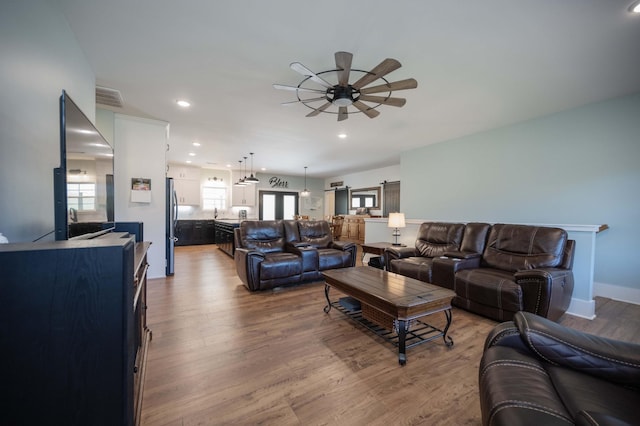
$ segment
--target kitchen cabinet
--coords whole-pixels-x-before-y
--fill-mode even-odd
[[[176,242],[176,246],[200,245],[205,244],[213,244],[216,242],[215,237],[215,224],[214,220],[178,220],[176,226],[176,236],[178,239]]]
[[[256,199],[256,186],[253,184],[249,185],[243,186],[233,186],[232,193],[232,206],[254,206]]]
[[[170,164],[168,167],[168,177],[172,177],[174,180],[174,186],[177,196],[179,205],[191,205],[195,206],[200,205],[200,168],[195,167]]]
[[[216,243],[221,250],[233,258],[235,250],[234,237],[234,229],[239,227],[239,222],[227,222],[215,221],[215,235]]]

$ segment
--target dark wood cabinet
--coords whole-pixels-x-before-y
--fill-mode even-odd
[[[221,250],[227,254],[232,257],[234,256],[235,247],[234,240],[234,229],[240,226],[238,222],[227,222],[215,221],[215,235],[216,243]]]
[[[61,241],[46,243],[24,243],[0,245],[0,348],[0,374],[3,390],[3,408],[0,412],[0,424],[133,425],[139,422],[147,345],[152,335],[146,324],[146,280],[148,243],[138,243],[127,234],[113,233],[91,240]]]
[[[215,224],[213,220],[178,220],[176,227],[176,236],[178,239],[175,246],[182,246],[208,244],[213,244],[216,242],[215,237]]]

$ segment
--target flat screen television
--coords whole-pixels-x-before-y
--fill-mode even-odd
[[[55,240],[66,240],[70,238],[87,238],[97,233],[113,228],[114,212],[113,148],[64,90],[60,98],[60,167],[54,169],[55,227]]]

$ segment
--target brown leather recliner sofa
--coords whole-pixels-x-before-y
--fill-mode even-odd
[[[556,321],[568,308],[573,290],[574,282],[572,269],[575,241],[569,240],[566,231],[559,228],[511,224],[455,223],[429,222],[421,225],[416,242],[416,248],[390,248],[385,251],[387,270],[455,290],[456,294],[453,300],[453,305],[499,321],[509,321],[517,311],[527,311]]]
[[[251,291],[264,290],[285,285],[321,279],[323,270],[355,266],[357,246],[353,242],[333,241],[330,225],[325,221],[311,221],[277,220],[275,221],[244,221],[234,230],[236,247],[234,257],[237,273],[244,285]]]
[[[640,404],[640,345],[599,337],[574,330],[527,312],[517,312],[512,321],[500,324],[488,335],[479,369],[479,385],[482,416],[483,426],[546,425],[624,425],[639,424],[637,409]]]

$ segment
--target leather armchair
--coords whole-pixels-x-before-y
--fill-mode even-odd
[[[554,320],[558,319],[568,308],[573,290],[574,282],[572,268],[575,242],[568,239],[566,231],[559,228],[506,224],[496,224],[491,227],[486,245],[479,266],[477,260],[459,259],[455,264],[454,287],[456,294],[452,304],[465,309],[501,321],[510,320],[516,312],[523,310]]]
[[[302,257],[295,252],[287,251],[291,247],[286,242],[284,227],[282,221],[243,221],[238,228],[234,229],[236,246],[234,257],[237,273],[244,284],[250,291],[262,290],[300,281],[302,277],[303,267]]]
[[[518,311],[513,317],[513,321],[499,324],[487,337],[479,371],[479,388],[483,426],[517,425],[617,425],[638,424],[637,410],[640,403],[640,345],[599,337],[573,330],[531,313]]]
[[[448,251],[459,250],[462,242],[465,225],[461,223],[426,222],[421,224],[418,233],[414,247],[390,247],[385,250],[386,270],[426,282],[432,282],[432,269],[433,259]]]
[[[471,223],[465,224],[453,223],[428,222],[421,224],[418,233],[415,248],[403,247],[391,247],[385,250],[386,267],[389,272],[393,272],[426,282],[433,283],[446,288],[453,289],[454,282],[452,268],[454,266],[437,269],[437,263],[441,261],[441,257],[453,256],[457,259],[475,259],[478,264],[486,242],[487,235],[490,225],[486,223]]]

